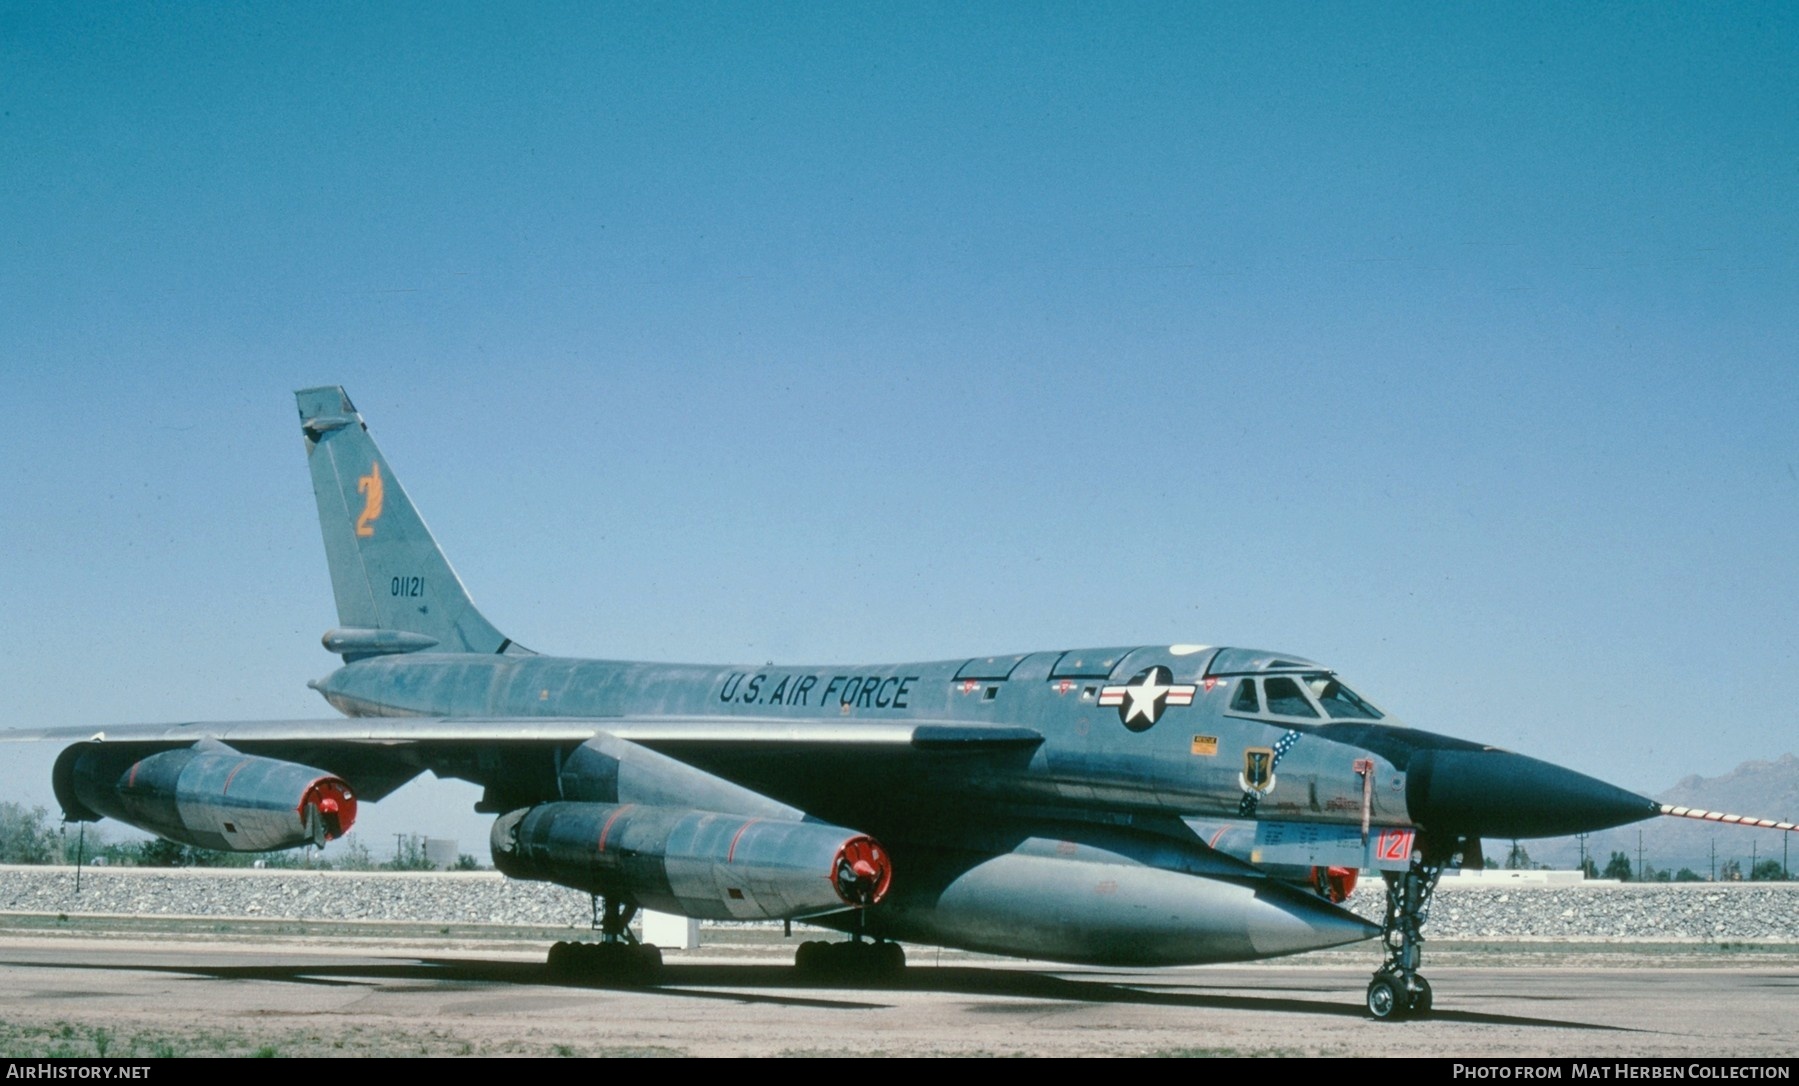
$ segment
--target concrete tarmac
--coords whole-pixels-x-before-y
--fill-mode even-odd
[[[1437,1008],[1427,1020],[1375,1023],[1363,1010],[1363,992],[1373,963],[1339,957],[1246,966],[1120,971],[914,952],[905,976],[888,983],[824,984],[795,974],[790,945],[669,952],[661,984],[653,988],[553,981],[537,948],[409,940],[402,946],[272,940],[248,942],[11,934],[0,936],[0,1053],[11,1055],[343,1055],[1142,1055],[1790,1057],[1799,1051],[1799,967],[1792,954],[1705,968],[1651,949],[1640,956],[1563,957],[1541,945],[1519,958],[1428,968]]]

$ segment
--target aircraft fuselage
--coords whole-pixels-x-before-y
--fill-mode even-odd
[[[316,685],[338,710],[354,716],[781,718],[797,728],[917,721],[1019,725],[1044,738],[1024,762],[1014,758],[961,786],[989,801],[1072,805],[1196,817],[1284,817],[1360,826],[1365,811],[1376,824],[1409,826],[1403,770],[1376,753],[1315,735],[1324,720],[1272,720],[1229,709],[1231,697],[1248,675],[1207,671],[1221,650],[1182,647],[1034,653],[1016,656],[897,665],[802,667],[724,667],[465,654],[384,656],[347,665]],[[813,811],[817,788],[804,766],[788,766],[792,780],[773,785],[776,797]],[[1307,664],[1305,674],[1325,675],[1323,668]]]

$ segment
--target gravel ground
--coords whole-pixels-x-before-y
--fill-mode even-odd
[[[588,895],[548,884],[512,881],[492,872],[430,874],[317,872],[263,870],[87,868],[77,894],[72,868],[0,866],[0,912],[17,913],[259,918],[328,921],[418,921],[435,923],[588,928],[591,916]],[[1427,930],[1434,939],[1535,938],[1585,940],[1799,943],[1799,883],[1627,885],[1596,883],[1576,887],[1446,886],[1438,892]],[[1379,921],[1384,901],[1377,883],[1361,886],[1349,904],[1359,913]]]

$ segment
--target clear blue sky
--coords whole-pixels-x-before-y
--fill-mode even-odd
[[[1031,5],[52,5],[0,2],[0,603],[7,619],[5,727],[329,715],[304,682],[335,664],[316,639],[335,622],[290,393],[297,386],[343,382],[485,611],[522,644],[563,654],[729,662],[928,659],[1086,645],[1195,641],[1275,647],[1325,661],[1406,723],[1508,746],[1645,790],[1795,749],[1799,593],[1799,15],[1791,5],[1077,4]],[[50,804],[44,752],[1,746],[0,796]],[[480,833],[403,794],[374,831]]]

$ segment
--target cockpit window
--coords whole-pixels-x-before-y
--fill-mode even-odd
[[[1327,674],[1313,674],[1304,677],[1306,684],[1331,719],[1370,720],[1382,720],[1383,714],[1358,696],[1334,677]]]
[[[1245,675],[1236,678],[1227,712],[1236,715],[1336,721],[1380,721],[1388,719],[1382,711],[1360,697],[1329,672],[1313,671],[1300,674],[1258,678]]]
[[[1284,677],[1272,677],[1264,680],[1264,689],[1269,714],[1294,717],[1317,718],[1319,714],[1293,679]]]

